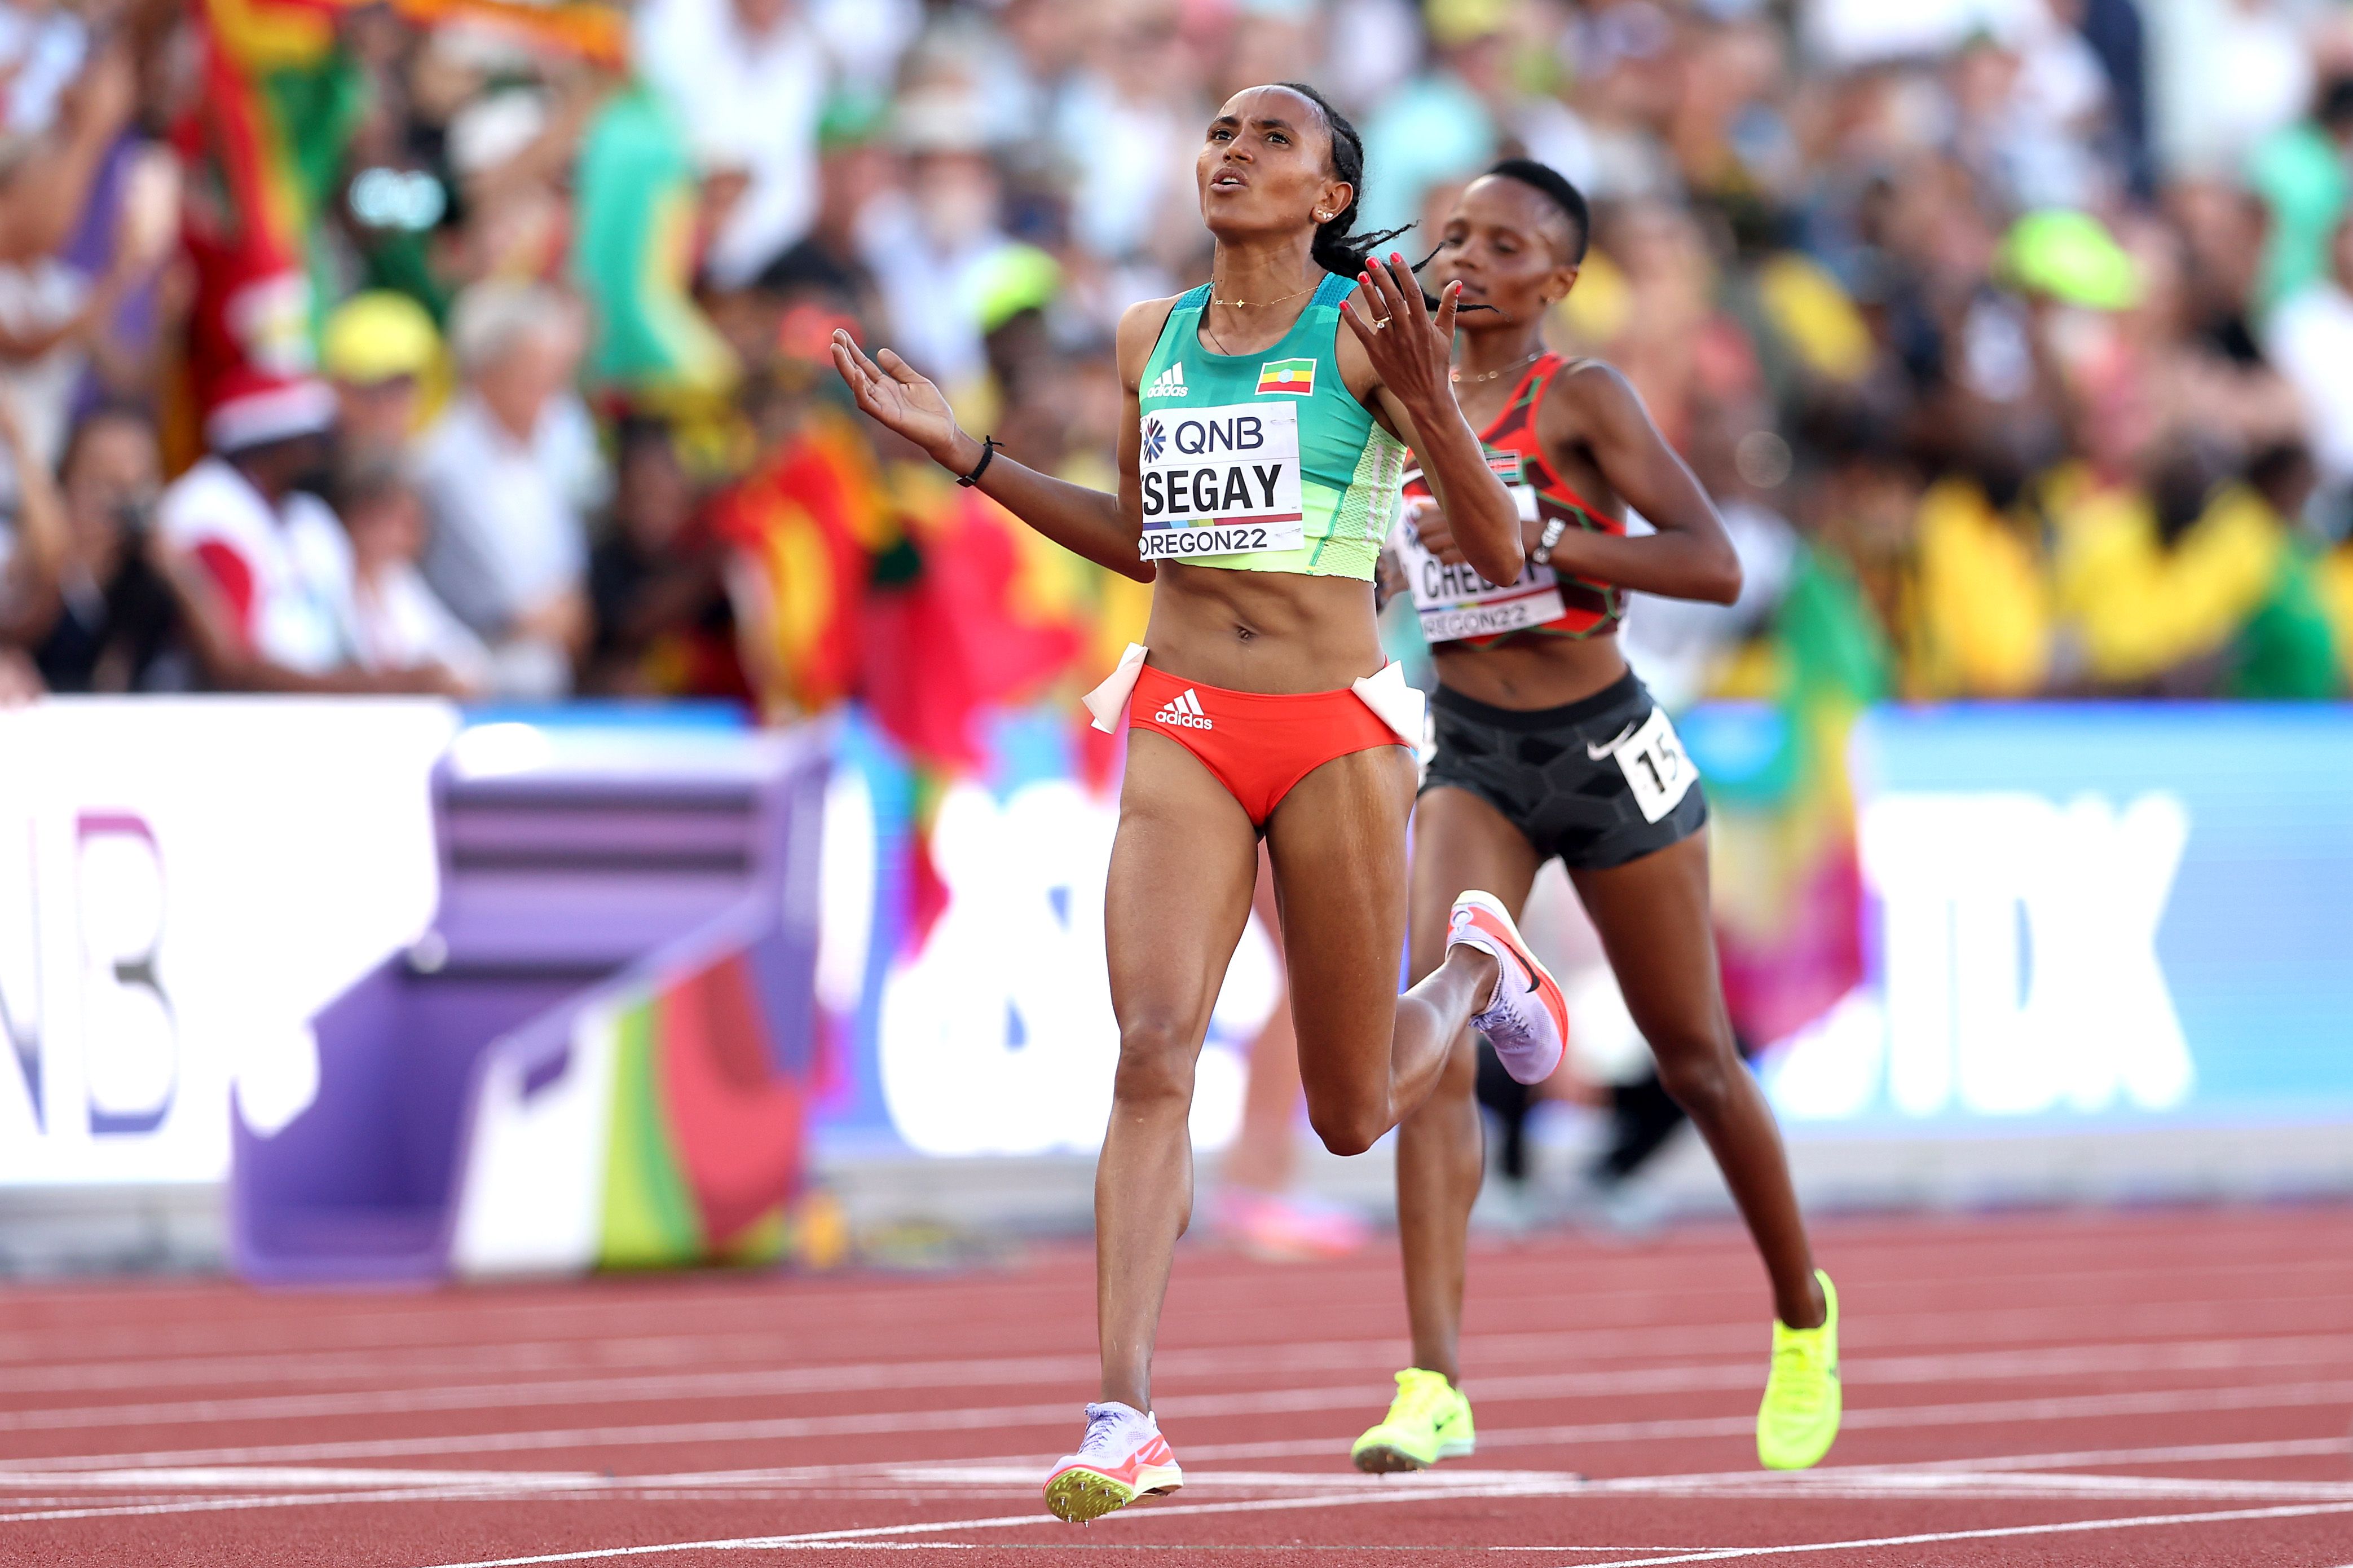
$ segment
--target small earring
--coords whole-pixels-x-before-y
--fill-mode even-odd
[[[1315,220],[1320,224],[1329,221],[1331,215],[1327,212],[1319,209],[1314,214]]]

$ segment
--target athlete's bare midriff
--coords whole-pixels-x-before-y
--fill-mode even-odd
[[[1380,669],[1386,661],[1377,635],[1371,583],[1351,577],[1223,570],[1171,561],[1159,563],[1146,638],[1153,667],[1230,690],[1285,695],[1336,690]]]
[[[1534,711],[1574,702],[1604,689],[1623,677],[1628,668],[1614,629],[1598,630],[1583,639],[1525,634],[1503,644],[1480,649],[1454,643],[1432,650],[1440,684],[1462,695],[1500,709]]]

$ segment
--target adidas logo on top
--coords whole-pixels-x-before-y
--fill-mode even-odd
[[[1165,704],[1155,716],[1156,722],[1207,731],[1214,728],[1214,722],[1204,713],[1195,690],[1188,689]]]
[[[1142,397],[1166,397],[1185,395],[1186,389],[1181,363],[1172,363],[1163,372],[1141,395]]]

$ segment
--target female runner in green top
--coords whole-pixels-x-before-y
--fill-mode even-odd
[[[1492,580],[1516,577],[1524,554],[1515,507],[1458,409],[1449,379],[1456,289],[1431,314],[1401,257],[1368,254],[1385,236],[1350,239],[1363,174],[1356,132],[1311,89],[1287,84],[1241,91],[1212,121],[1196,163],[1201,211],[1216,244],[1207,291],[1131,306],[1121,320],[1115,347],[1127,402],[1116,496],[1031,471],[962,430],[938,389],[887,348],[871,359],[838,333],[833,358],[860,406],[1066,549],[1154,585],[1147,668],[1122,668],[1126,679],[1177,688],[1157,724],[1136,703],[1106,900],[1106,942],[1121,1050],[1096,1189],[1102,1403],[1089,1406],[1087,1439],[1048,1486],[1053,1512],[1082,1520],[1178,1483],[1176,1463],[1150,1415],[1150,1355],[1176,1242],[1188,1223],[1193,1184],[1187,1121],[1196,1058],[1229,961],[1248,921],[1261,833],[1277,886],[1303,1081],[1313,1126],[1334,1152],[1360,1152],[1429,1096],[1464,1024],[1541,1035],[1557,994],[1515,942],[1472,932],[1409,994],[1397,993],[1407,921],[1407,830],[1417,772],[1396,721],[1368,739],[1354,700],[1384,673],[1370,576],[1396,505],[1397,443],[1416,452],[1467,559]],[[1264,774],[1262,756],[1217,752],[1237,735],[1271,753],[1331,724],[1350,733],[1308,752],[1297,779]],[[1230,458],[1230,443],[1277,438],[1271,462],[1190,470],[1168,456],[1174,442]],[[1201,405],[1195,383],[1212,371],[1221,405]],[[1224,433],[1187,435],[1176,427],[1186,413]]]

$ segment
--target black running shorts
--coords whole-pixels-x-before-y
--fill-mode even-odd
[[[1543,857],[1558,856],[1571,870],[1619,867],[1698,833],[1706,821],[1706,803],[1695,772],[1667,720],[1631,670],[1620,680],[1588,698],[1553,709],[1527,711],[1494,708],[1440,686],[1431,704],[1436,750],[1421,788],[1461,787],[1484,799],[1517,827]]]

